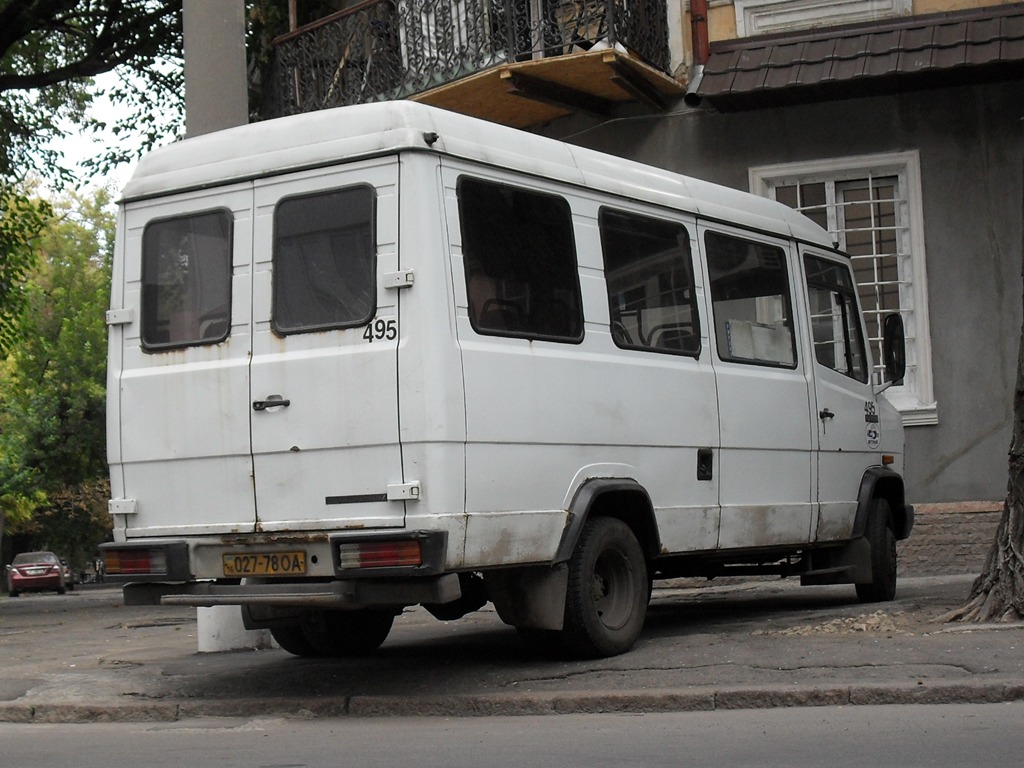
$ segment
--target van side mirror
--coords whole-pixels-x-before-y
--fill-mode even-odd
[[[882,346],[884,366],[888,382],[892,384],[902,384],[905,375],[906,365],[906,356],[905,333],[902,317],[899,313],[892,313],[885,317],[883,323],[883,342]]]

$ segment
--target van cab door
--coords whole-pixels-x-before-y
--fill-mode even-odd
[[[862,475],[867,468],[879,461],[880,443],[879,416],[870,380],[870,363],[866,350],[864,326],[849,260],[826,252],[804,248],[802,256],[806,281],[814,359],[814,387],[819,448],[817,493],[820,509],[815,539],[819,541],[841,540],[851,536]]]
[[[257,512],[256,530],[331,529],[402,526],[404,522],[402,455],[399,440],[398,366],[399,324],[397,290],[386,289],[381,276],[398,270],[398,159],[391,157],[257,181],[254,192],[253,334],[250,409]]]

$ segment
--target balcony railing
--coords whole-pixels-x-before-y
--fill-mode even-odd
[[[561,56],[606,47],[624,51],[664,73],[670,68],[665,0],[368,0],[274,40],[270,81],[264,88],[264,116],[271,117],[367,102],[408,97],[500,65]]]

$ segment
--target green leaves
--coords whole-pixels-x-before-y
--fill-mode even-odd
[[[0,181],[0,355],[4,355],[13,348],[19,334],[17,320],[25,304],[23,281],[35,262],[35,242],[52,215],[52,207],[46,201],[32,200],[21,192]]]
[[[141,137],[141,143],[131,154],[147,148],[168,135],[181,122],[183,98],[181,0],[0,0],[0,179],[24,179],[30,171],[51,180],[70,181],[73,173],[62,166],[59,154],[49,146],[50,140],[66,132],[72,126],[88,128],[85,112],[98,93],[91,78],[115,70],[122,74],[121,83],[110,88],[109,98],[128,107],[118,122],[122,132]],[[92,170],[108,170],[123,156],[124,148],[116,145],[97,155]]]
[[[68,195],[51,204],[20,197],[22,207],[41,216],[35,221],[36,237],[26,241],[38,257],[33,264],[22,265],[25,281],[18,291],[19,312],[9,314],[11,346],[0,366],[0,506],[12,530],[44,536],[47,543],[75,538],[62,527],[62,520],[80,533],[107,525],[105,487],[105,402],[106,338],[105,311],[109,304],[110,265],[113,247],[114,216],[105,192],[91,196]],[[91,551],[101,538],[81,542]]]

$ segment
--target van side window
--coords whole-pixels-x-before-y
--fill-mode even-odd
[[[228,337],[231,314],[232,232],[233,218],[228,210],[218,210],[152,221],[145,227],[142,244],[142,290],[141,303],[143,348],[150,351],[221,342]]]
[[[276,333],[287,334],[359,326],[370,322],[376,311],[376,251],[374,217],[375,200],[372,186],[363,185],[344,189],[287,198],[278,203],[274,216],[272,324]]]
[[[583,319],[571,214],[568,203],[561,197],[475,179],[462,177],[457,190],[462,233],[463,255],[471,324],[478,333],[577,342],[582,339]]]
[[[718,353],[722,360],[791,368],[796,366],[796,352],[791,300],[785,252],[780,248],[763,243],[709,231],[705,238]]]
[[[679,223],[664,221],[634,214],[602,209],[598,215],[609,300],[612,339],[618,347],[694,355],[700,353],[700,327],[696,308],[689,237],[685,228]]]
[[[804,258],[806,272],[814,351],[817,362],[863,383],[868,382],[868,370],[857,300],[857,292],[850,272],[843,265],[806,254]]]

